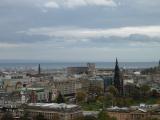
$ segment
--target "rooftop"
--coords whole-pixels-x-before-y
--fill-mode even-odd
[[[54,103],[30,103],[28,104],[27,105],[27,109],[31,109],[44,110],[49,110],[61,112],[63,111],[64,113],[64,111],[67,112],[73,112],[78,110],[82,110],[81,109],[78,105],[71,104],[67,104],[63,103],[62,104]]]
[[[37,107],[35,106],[39,107],[43,107],[56,108],[74,108],[78,106],[76,105],[69,105],[64,103],[60,104],[56,103],[31,103],[27,105],[29,106],[33,106]]]

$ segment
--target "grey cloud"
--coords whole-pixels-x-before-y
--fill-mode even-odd
[[[4,43],[0,47],[2,46],[1,53],[3,54],[0,58],[10,58],[14,57],[16,58],[21,55],[21,57],[31,58],[35,56],[40,52],[45,52],[43,59],[48,52],[48,59],[53,53],[59,57],[59,54],[62,54],[62,58],[65,59],[63,56],[65,56],[65,52],[67,49],[68,54],[72,51],[72,48],[76,49],[76,47],[80,50],[77,52],[81,55],[80,57],[81,59],[85,51],[91,49],[86,56],[90,54],[94,55],[98,49],[100,51],[96,54],[100,56],[101,50],[109,47],[110,50],[108,54],[112,55],[113,54],[119,55],[119,50],[113,53],[113,49],[124,48],[123,51],[124,52],[131,48],[133,50],[132,54],[135,54],[132,56],[137,56],[137,53],[133,51],[138,47],[141,52],[138,56],[145,58],[144,52],[150,47],[146,54],[150,53],[148,51],[151,50],[149,57],[153,57],[153,50],[154,52],[154,56],[158,56],[160,55],[156,52],[160,50],[159,44],[159,40],[160,41],[158,37],[150,37],[145,35],[139,34],[132,34],[127,37],[123,37],[111,36],[107,38],[102,36],[97,38],[92,38],[72,39],[74,38],[67,39],[63,37],[50,37],[42,35],[34,35],[30,36],[23,34],[19,34],[15,32],[19,31],[23,31],[32,28],[51,27],[68,26],[77,26],[81,28],[105,29],[109,29],[130,26],[130,27],[139,26],[160,26],[160,0],[114,0],[118,6],[114,7],[98,6],[93,5],[85,6],[78,7],[73,9],[61,7],[60,9],[50,8],[44,7],[45,3],[49,0],[1,0],[0,5],[0,43]],[[8,44],[13,44],[14,48],[20,44],[26,44],[32,45],[32,49],[28,51],[28,46],[23,48],[14,50],[12,49],[7,49],[3,50],[5,46],[12,47]],[[57,46],[66,48],[58,53],[54,48]],[[102,60],[104,55],[106,55],[105,51],[101,56]],[[38,47],[40,43],[44,48]],[[126,52],[123,58],[125,55],[129,56]],[[82,49],[85,48],[85,50]]]
[[[115,48],[125,48],[123,47],[128,48],[132,47],[135,48],[139,48],[143,47],[146,48],[150,47],[148,48],[160,47],[160,38],[152,38],[147,36],[135,34],[136,35],[131,35],[128,37],[118,37],[112,36],[108,38],[104,38],[104,37],[88,40],[87,42],[80,41],[74,45],[77,47],[77,46],[82,47],[99,47],[99,48],[103,47],[106,48],[104,47]]]

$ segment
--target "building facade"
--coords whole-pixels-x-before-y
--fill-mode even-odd
[[[36,116],[41,114],[42,115],[48,120],[74,120],[79,118],[82,117],[82,111],[80,107],[76,105],[59,104],[55,103],[49,103],[51,104],[43,103],[31,103],[27,105],[26,105],[24,109],[24,111],[28,112],[30,117],[34,119]],[[24,114],[23,111],[20,111],[20,115],[23,115]]]

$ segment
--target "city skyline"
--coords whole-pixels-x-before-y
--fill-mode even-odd
[[[116,57],[121,61],[131,62],[138,61],[142,62],[145,61],[159,61],[160,55],[158,52],[160,49],[160,7],[159,9],[160,1],[158,0],[151,1],[149,0],[136,0],[132,1],[128,0],[44,0],[46,1],[40,0],[16,0],[12,1],[8,0],[2,0],[0,6],[0,55],[1,53],[0,60],[26,60],[57,61],[66,62],[101,61],[105,62],[114,61]]]

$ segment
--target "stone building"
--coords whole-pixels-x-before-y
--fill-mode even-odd
[[[142,104],[139,106],[132,106],[128,108],[127,107],[123,108],[115,107],[109,108],[106,110],[108,115],[112,117],[114,117],[118,120],[145,120],[149,118],[160,118],[160,106],[158,105],[148,105]]]
[[[60,104],[54,103],[31,103],[27,105],[24,108],[24,110],[21,110],[19,114],[21,115],[25,114],[23,113],[24,111],[28,112],[30,117],[34,119],[35,116],[36,118],[36,116],[41,114],[42,115],[47,119],[50,120],[74,120],[78,118],[82,117],[82,112],[81,108],[77,105]]]

